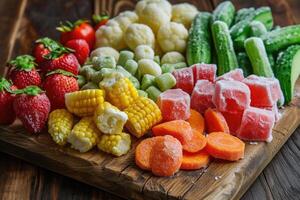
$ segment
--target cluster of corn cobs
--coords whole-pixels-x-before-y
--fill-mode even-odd
[[[137,137],[141,137],[154,125],[161,121],[161,113],[157,105],[149,98],[138,96],[138,92],[131,82],[125,77],[117,73],[111,73],[100,82],[100,89],[91,89],[73,92],[65,95],[65,104],[67,109],[58,109],[51,112],[48,121],[49,132],[55,142],[60,145],[64,145],[70,143],[71,147],[81,152],[87,152],[96,146],[103,151],[118,156],[124,155],[130,150],[131,142],[131,136],[127,133],[123,132],[125,127],[130,133]],[[76,118],[82,118],[78,121]]]

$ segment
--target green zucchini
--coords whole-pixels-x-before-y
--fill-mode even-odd
[[[231,27],[230,32],[233,39],[234,39],[242,35],[249,36],[250,32],[250,23],[253,21],[259,21],[263,23],[267,29],[267,30],[271,30],[273,26],[273,19],[271,9],[268,7],[261,7],[253,12],[253,13],[248,15],[244,20],[238,22],[238,23]]]
[[[291,25],[293,26],[288,26],[280,29],[269,32],[262,37],[264,41],[264,43],[268,52],[277,52],[282,49],[284,49],[294,44],[300,44],[300,25]]]
[[[280,56],[277,61],[276,74],[275,74],[280,83],[282,91],[284,95],[285,100],[285,104],[288,104],[292,99],[294,92],[294,87],[297,79],[300,73],[300,67],[299,69],[300,61],[300,45],[292,45],[283,52]]]
[[[246,53],[245,52],[241,52],[237,54],[237,58],[239,66],[243,71],[245,77],[251,75],[253,73],[251,63]]]
[[[227,24],[221,21],[217,21],[213,23],[212,28],[212,33],[218,61],[218,75],[221,75],[234,69],[238,67],[238,64],[232,41]]]
[[[230,27],[234,19],[235,13],[235,8],[231,1],[225,1],[221,3],[220,3],[213,12],[212,21],[213,22],[217,21],[221,21],[225,22],[228,26],[229,27]]]
[[[244,20],[246,18],[255,11],[255,8],[253,7],[249,7],[251,8],[243,8],[237,11],[234,21],[234,24],[238,23],[240,21]]]
[[[259,75],[257,76],[273,77],[275,77],[274,76],[268,57],[267,53],[265,49],[264,44],[261,38],[255,37],[251,37],[246,40],[244,45],[248,56],[251,62],[254,74]]]
[[[207,12],[200,12],[195,18],[192,24],[192,26],[189,32],[189,37],[187,45],[187,61],[189,65],[192,65],[198,63],[211,63],[212,55],[211,39],[210,26],[211,18],[211,14]]]
[[[267,33],[268,32],[265,26],[262,22],[258,21],[252,21],[250,24],[250,28],[251,36],[256,37],[260,37]]]

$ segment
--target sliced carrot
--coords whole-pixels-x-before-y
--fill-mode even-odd
[[[158,140],[164,137],[161,136],[157,136],[159,137],[154,137],[145,139],[138,144],[135,151],[135,161],[136,165],[145,170],[150,170],[151,172],[150,159],[150,155],[153,147],[157,140]]]
[[[189,119],[187,120],[190,124],[192,128],[193,129],[194,129],[200,132],[201,133],[203,133],[205,128],[205,124],[203,116],[201,115],[202,114],[193,109],[191,109],[190,112],[191,114]]]
[[[165,122],[155,126],[152,128],[152,132],[154,136],[159,136],[170,135],[178,139],[182,144],[185,143],[186,143],[192,139],[193,135],[192,129],[189,123],[183,120],[172,120],[174,121]]]
[[[225,119],[221,112],[218,111],[214,109],[208,108],[205,112],[204,116],[205,118],[206,131],[209,133],[214,132],[221,132],[230,133],[229,128]]]
[[[238,138],[229,134],[222,132],[212,132],[214,133],[210,133],[207,137],[207,144],[205,150],[213,157],[225,160],[234,161],[238,160],[244,157],[244,155],[245,143]]]
[[[182,162],[180,169],[187,170],[196,170],[207,166],[210,160],[210,155],[204,150],[194,153],[192,153],[184,151],[183,153],[183,157]]]
[[[180,168],[182,161],[182,146],[180,142],[175,138],[169,135],[167,135],[163,137],[164,138],[156,141],[152,149],[150,157],[150,161],[152,173],[157,176],[171,176],[175,174]]]
[[[201,133],[198,131],[194,129],[193,130],[193,134],[192,139],[184,143],[182,143],[183,147],[184,150],[192,153],[197,152],[204,148],[206,146],[207,140],[206,142],[206,137]]]

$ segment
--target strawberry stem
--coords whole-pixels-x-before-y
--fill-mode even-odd
[[[9,64],[13,65],[13,67],[15,67],[17,69],[27,71],[31,71],[37,64],[33,61],[35,61],[35,58],[29,55],[20,55],[22,56],[17,56],[15,59],[10,61]]]
[[[105,12],[106,13],[103,13],[99,15],[94,14],[92,17],[94,23],[97,24],[103,20],[109,19],[109,15]]]
[[[53,50],[60,48],[60,47],[62,45],[57,42],[47,37],[43,37],[45,38],[41,38],[37,40],[36,39],[36,43],[40,43],[44,45],[45,47],[51,51],[55,51]]]
[[[64,54],[67,53],[76,52],[73,49],[67,48],[61,45],[60,46],[52,51],[48,54],[44,56],[43,57],[48,60],[54,59],[59,57]]]
[[[27,86],[26,88],[22,89],[20,89],[12,91],[12,93],[17,94],[25,94],[33,96],[35,96],[43,92],[45,92],[38,87],[36,86]]]
[[[55,74],[60,74],[71,77],[75,77],[76,79],[76,76],[72,73],[64,70],[58,69],[53,71],[52,71],[46,74],[46,76],[49,76]]]
[[[10,94],[11,92],[12,91],[10,87],[11,87],[12,83],[11,85],[11,82],[10,82],[3,77],[1,77],[0,82],[0,92],[5,91],[9,92]]]
[[[79,26],[84,23],[88,23],[90,21],[83,19],[79,19],[81,20],[78,20],[73,23],[69,21],[61,22],[60,21],[60,25],[55,29],[61,32],[69,32],[71,31],[78,26]]]

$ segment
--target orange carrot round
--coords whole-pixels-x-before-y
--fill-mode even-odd
[[[201,133],[198,131],[194,129],[193,130],[193,134],[192,139],[182,144],[183,148],[183,150],[187,151],[192,153],[197,152],[203,149],[206,145],[207,141],[206,142],[206,137]]]
[[[202,114],[193,109],[191,109],[190,112],[191,113],[190,118],[186,121],[189,122],[193,130],[194,129],[198,131],[198,132],[203,133],[205,128],[205,124],[203,116],[201,115]]]
[[[152,173],[157,176],[171,176],[175,174],[180,168],[182,161],[182,146],[180,142],[175,138],[169,135],[167,135],[163,137],[164,138],[156,141],[152,149],[150,157],[150,161]]]
[[[145,139],[138,144],[135,151],[135,162],[137,166],[144,170],[151,170],[150,161],[150,155],[153,147],[157,140],[164,138],[161,136],[157,136],[159,137],[154,137]]]
[[[229,134],[222,132],[211,132],[207,137],[207,144],[205,150],[213,157],[225,160],[234,161],[238,160],[244,157],[245,143],[238,138]]]
[[[152,128],[152,132],[154,136],[159,136],[170,135],[178,139],[182,144],[185,143],[186,143],[192,139],[193,135],[192,129],[189,123],[183,120],[172,120],[174,121],[165,122],[155,126]]]
[[[225,119],[221,112],[218,111],[214,109],[208,108],[205,112],[204,116],[205,118],[205,123],[206,129],[208,133],[215,132],[221,132],[230,133],[229,128]]]
[[[187,170],[196,170],[207,166],[210,160],[210,155],[204,150],[194,153],[192,153],[184,151],[183,153],[183,157],[182,162],[180,169]]]

